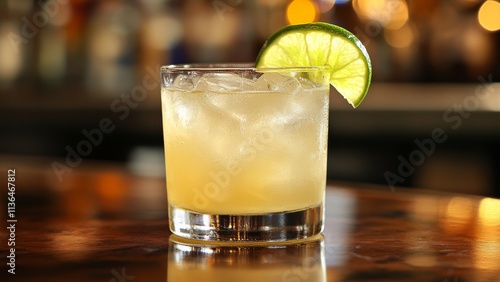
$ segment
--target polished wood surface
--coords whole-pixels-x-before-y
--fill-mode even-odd
[[[323,236],[307,242],[278,246],[231,247],[205,246],[190,246],[168,233],[164,178],[140,175],[138,171],[116,164],[95,163],[87,161],[74,168],[59,181],[51,166],[53,160],[1,156],[2,183],[7,183],[7,169],[16,169],[15,214],[15,274],[9,273],[8,257],[11,252],[8,241],[12,236],[7,210],[7,184],[0,194],[1,205],[0,218],[4,227],[0,229],[0,281],[251,281],[437,281],[441,282],[500,281],[500,200],[459,194],[445,194],[419,189],[396,188],[393,192],[387,187],[367,185],[333,183],[327,187],[326,227]]]

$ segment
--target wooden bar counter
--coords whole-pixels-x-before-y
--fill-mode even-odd
[[[2,186],[0,219],[3,226],[0,230],[0,281],[104,281],[109,282],[138,281],[285,281],[289,282],[308,281],[416,281],[463,282],[500,281],[500,200],[460,194],[444,194],[422,189],[395,188],[356,184],[332,183],[327,187],[326,224],[323,235],[308,241],[286,245],[264,246],[190,246],[170,234],[166,212],[165,181],[163,177],[142,175],[135,170],[123,165],[86,161],[57,175],[53,168],[54,161],[64,164],[64,160],[50,160],[39,158],[0,156]],[[15,169],[15,194],[8,195],[8,169]],[[8,209],[10,201],[15,198],[15,209]]]

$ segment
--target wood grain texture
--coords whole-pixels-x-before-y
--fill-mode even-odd
[[[2,225],[0,232],[0,281],[257,281],[437,281],[441,282],[500,281],[500,200],[466,195],[434,192],[422,189],[396,189],[393,193],[389,188],[369,185],[334,183],[327,188],[326,223],[323,237],[313,241],[273,247],[218,247],[190,246],[172,240],[168,227],[164,179],[137,176],[119,166],[111,164],[83,165],[66,176],[63,182],[54,181],[54,176],[50,166],[19,163],[14,164],[17,168],[16,213],[16,275],[7,273],[6,258],[10,252],[7,242],[10,235],[5,226],[7,221],[5,208],[0,214]],[[5,189],[1,193],[2,204],[6,202]]]

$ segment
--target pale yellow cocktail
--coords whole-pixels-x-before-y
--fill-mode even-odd
[[[195,69],[188,70],[163,68],[162,73],[164,84],[162,90],[162,107],[165,148],[168,199],[172,229],[176,233],[188,233],[187,237],[206,239],[211,234],[216,236],[207,239],[221,240],[221,232],[241,232],[244,224],[237,227],[231,220],[261,221],[261,226],[250,232],[264,231],[279,232],[278,227],[285,233],[298,228],[292,238],[307,237],[322,230],[322,210],[325,191],[327,152],[329,84],[313,82],[306,78],[318,74],[315,68],[273,70],[257,70],[249,68],[205,69]],[[227,216],[228,223],[224,225],[224,231],[218,232],[217,227],[208,235],[201,230],[215,226],[209,222],[202,228],[204,215],[214,222],[217,216]],[[294,216],[289,227],[281,221],[286,220],[287,214]],[[173,227],[177,219],[179,228]],[[201,218],[193,220],[196,215]]]

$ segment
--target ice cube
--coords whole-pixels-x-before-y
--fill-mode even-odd
[[[273,111],[268,117],[268,120],[271,125],[278,128],[293,126],[294,127],[301,127],[315,120],[323,113],[324,107],[328,105],[325,99],[329,98],[322,92],[313,93],[315,92],[301,90],[306,93],[301,93],[297,95],[284,95],[281,104],[276,106]]]
[[[284,81],[285,77],[282,75],[278,73],[263,73],[258,79],[255,83],[255,89],[261,91],[273,91],[275,88],[275,84]]]
[[[302,114],[304,108],[300,105],[296,103],[291,102],[286,104],[282,108],[278,109],[268,118],[270,125],[276,128],[281,128],[285,126],[289,126],[305,118]]]
[[[224,93],[231,92],[237,92],[250,89],[253,83],[252,81],[243,77],[239,75],[227,73],[209,73],[203,75],[199,80],[195,86],[195,90],[203,92],[220,92]]]
[[[173,86],[177,88],[188,90],[192,89],[194,85],[194,83],[192,79],[189,75],[187,75],[181,74],[183,75],[178,75],[173,82]]]
[[[217,155],[216,159],[223,159],[224,154],[228,154],[232,147],[233,141],[239,135],[241,123],[238,116],[233,115],[233,109],[227,105],[231,99],[235,99],[239,95],[225,94],[200,93],[192,95],[197,97],[199,109],[199,116],[197,116],[197,133],[202,139],[206,139],[207,145],[210,149],[211,153]]]
[[[330,84],[327,82],[314,82],[309,79],[303,77],[299,77],[297,78],[301,85],[302,89],[304,89],[311,90],[316,89],[321,86],[327,86]]]
[[[247,120],[247,114],[244,109],[245,105],[245,100],[243,95],[234,94],[225,95],[227,94],[216,94],[214,95],[207,95],[205,101],[205,106],[212,111],[217,112],[219,116],[223,118],[221,122],[236,122],[240,129]]]
[[[176,94],[173,100],[173,118],[176,122],[180,126],[185,128],[193,126],[192,123],[197,119],[200,112],[200,108],[199,104],[190,97],[182,93],[174,93]]]
[[[278,73],[264,73],[255,83],[255,89],[259,91],[266,91],[279,92],[285,94],[290,94],[292,95],[298,93],[301,89],[301,84],[296,78],[285,75]]]
[[[197,83],[200,77],[200,74],[194,71],[188,71],[188,72],[176,75],[170,74],[165,75],[164,78],[164,83],[165,83],[167,87],[181,89],[187,91],[191,91]]]
[[[250,79],[242,78],[236,75],[228,74],[218,74],[215,76],[211,75],[207,77],[204,75],[198,84],[198,89],[206,89],[199,91],[203,91],[206,93],[205,97],[206,107],[210,108],[228,121],[233,120],[241,126],[247,119],[248,106],[246,102],[248,98],[246,92],[253,90],[253,83]]]

